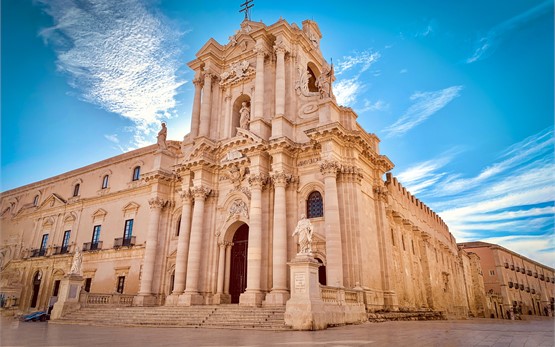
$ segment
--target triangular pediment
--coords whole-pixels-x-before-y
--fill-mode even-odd
[[[139,209],[140,205],[134,202],[131,202],[124,206],[122,210],[125,211],[137,211]]]
[[[39,206],[38,209],[39,210],[58,207],[59,206],[63,206],[67,204],[67,201],[58,195],[54,193],[52,193],[49,197],[44,200],[43,201]]]
[[[216,57],[222,57],[224,49],[224,47],[215,40],[212,38],[210,38],[197,53],[196,56],[200,58],[202,56],[209,55],[213,55]]]
[[[92,214],[93,219],[94,218],[100,218],[104,217],[107,213],[107,211],[101,208],[97,210]]]

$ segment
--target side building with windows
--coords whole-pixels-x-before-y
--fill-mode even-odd
[[[458,246],[441,218],[407,191],[389,172],[394,164],[379,151],[379,138],[357,124],[357,114],[350,108],[338,105],[333,94],[334,69],[320,53],[321,32],[315,21],[304,20],[301,28],[282,19],[272,25],[246,20],[225,45],[210,39],[188,65],[194,72],[195,91],[191,119],[191,132],[180,141],[166,141],[162,130],[157,144],[114,157],[87,167],[0,194],[3,257],[0,292],[18,297],[20,309],[49,308],[57,281],[69,272],[72,254],[78,248],[83,250],[84,289],[92,294],[129,295],[124,302],[138,306],[164,305],[175,306],[236,303],[253,306],[284,306],[289,299],[292,285],[287,263],[298,254],[297,239],[291,235],[304,215],[313,225],[312,252],[319,264],[320,285],[332,296],[343,290],[352,290],[349,301],[363,297],[366,310],[433,310],[459,316],[483,314],[483,306],[475,296],[481,280],[479,263]],[[58,246],[68,252],[55,253]]]
[[[542,264],[496,244],[477,241],[473,242],[459,243],[460,248],[479,256],[482,269],[486,296],[486,317],[509,319],[511,314],[518,314],[544,316],[552,316],[555,311],[555,269]]]

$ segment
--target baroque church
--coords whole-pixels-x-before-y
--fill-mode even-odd
[[[357,114],[349,107],[338,105],[333,93],[334,69],[324,58],[320,49],[321,32],[314,21],[304,20],[301,27],[281,19],[272,25],[246,20],[225,45],[210,39],[187,65],[195,72],[191,130],[181,141],[165,140],[165,126],[159,134],[157,144],[141,148],[50,178],[1,193],[0,294],[7,303],[21,311],[49,310],[58,298],[61,281],[69,274],[75,253],[82,253],[80,301],[139,306],[178,306],[234,304],[249,306],[286,306],[294,286],[288,263],[299,253],[295,227],[304,216],[313,227],[312,256],[318,264],[319,294],[339,290],[360,292],[365,312],[427,310],[462,316],[483,314],[483,283],[478,255],[459,249],[444,220],[404,188],[390,172],[395,165],[379,151],[379,138],[357,124]]]

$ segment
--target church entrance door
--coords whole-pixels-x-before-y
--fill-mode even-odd
[[[37,272],[33,278],[33,290],[30,307],[36,308],[37,304],[38,298],[41,282],[41,276],[40,272]]]
[[[230,283],[229,290],[231,298],[231,303],[239,303],[239,295],[245,291],[247,283],[247,261],[248,239],[249,228],[247,224],[243,224],[236,231],[233,238],[233,245],[231,251],[230,278]]]

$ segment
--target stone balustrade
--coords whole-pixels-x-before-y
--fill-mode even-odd
[[[120,294],[119,293],[113,294],[107,294],[91,293],[81,292],[80,302],[82,306],[97,306],[101,305],[118,306],[132,306],[134,295]]]

